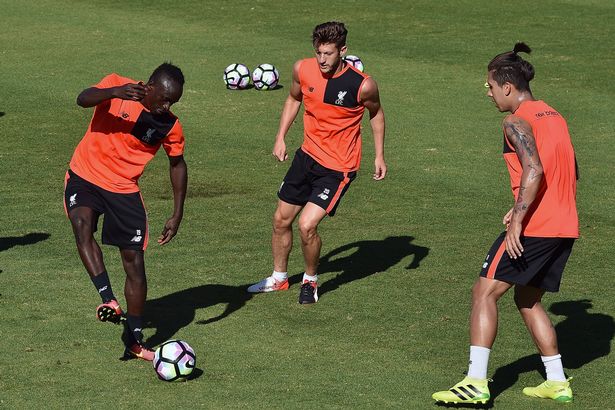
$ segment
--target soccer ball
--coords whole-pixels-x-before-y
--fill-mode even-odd
[[[235,63],[230,65],[224,70],[224,74],[223,79],[228,89],[245,89],[249,85],[250,79],[250,71],[244,64]]]
[[[185,341],[177,340],[169,340],[158,347],[154,355],[153,366],[158,376],[161,380],[168,381],[185,380],[192,372],[195,366],[196,358],[194,351]]]
[[[271,64],[261,64],[255,68],[252,74],[252,80],[254,85],[256,89],[261,90],[269,90],[273,89],[277,86],[279,79],[279,73],[275,66]]]
[[[362,61],[358,56],[352,55],[348,55],[344,57],[345,61],[356,68],[360,71],[363,72],[364,70],[364,66]]]

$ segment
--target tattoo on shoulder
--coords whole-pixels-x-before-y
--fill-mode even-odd
[[[529,156],[533,156],[536,152],[536,148],[534,139],[530,132],[528,132],[518,119],[513,119],[505,122],[504,125],[505,132],[509,140],[520,154],[525,153]]]

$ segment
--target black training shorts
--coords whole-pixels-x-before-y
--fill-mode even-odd
[[[313,203],[324,209],[329,216],[333,216],[341,199],[356,176],[356,171],[350,172],[340,172],[324,167],[299,148],[296,152],[291,165],[278,191],[278,196],[281,200],[290,204],[303,206],[308,202]]]
[[[121,249],[145,250],[148,242],[148,228],[146,212],[140,192],[124,194],[111,192],[101,188],[85,180],[70,170],[67,173],[64,196],[65,211],[70,215],[71,210],[81,207],[87,207],[93,209],[96,213],[91,232],[97,231],[98,216],[104,214],[102,233],[102,243],[115,246]]]
[[[569,257],[575,240],[574,238],[520,237],[524,249],[522,256],[516,259],[511,259],[505,249],[505,231],[496,239],[489,252],[481,269],[480,276],[505,282],[538,288],[552,292],[558,292],[564,268]]]

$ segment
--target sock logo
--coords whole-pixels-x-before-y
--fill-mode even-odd
[[[98,289],[98,292],[101,293],[108,289],[108,286],[106,285],[104,286],[103,287]]]

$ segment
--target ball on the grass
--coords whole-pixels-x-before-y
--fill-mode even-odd
[[[250,72],[246,65],[235,63],[226,67],[224,71],[223,79],[227,88],[235,90],[238,89],[245,89],[249,85],[250,79]]]
[[[252,74],[252,81],[254,85],[257,90],[269,90],[273,89],[278,85],[279,79],[279,73],[277,69],[273,64],[261,64],[255,68]]]
[[[360,71],[363,72],[364,70],[364,66],[362,61],[358,56],[352,55],[348,55],[343,58],[348,64],[350,64]]]
[[[193,350],[186,341],[178,340],[170,340],[160,345],[156,350],[153,365],[157,375],[161,380],[168,381],[174,381],[185,380],[192,372],[195,367],[196,361],[196,356]]]

